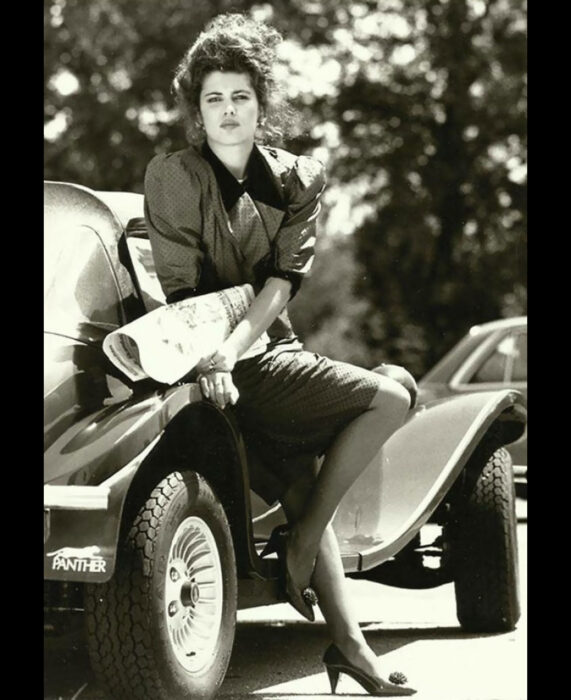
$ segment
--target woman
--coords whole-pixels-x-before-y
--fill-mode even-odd
[[[343,495],[404,419],[417,389],[411,376],[402,368],[387,366],[386,372],[398,380],[304,351],[293,330],[285,307],[312,265],[319,200],[325,184],[324,167],[315,159],[260,145],[261,140],[278,137],[292,120],[272,73],[279,34],[272,28],[236,14],[218,16],[197,39],[179,66],[172,84],[185,117],[190,147],[180,152],[156,156],[148,166],[145,181],[145,215],[158,274],[168,302],[244,283],[252,284],[257,294],[245,317],[215,353],[201,362],[199,380],[204,397],[222,408],[233,403],[248,442],[274,476],[258,489],[269,502],[279,497],[291,527],[276,533],[266,551],[277,550],[283,567],[282,585],[290,603],[311,621],[317,599],[334,641],[323,656],[334,692],[339,672],[348,673],[374,695],[410,695],[416,691],[383,679],[375,653],[370,649],[350,608],[338,546],[330,522]],[[260,354],[240,359],[265,330],[270,340]],[[324,455],[319,471],[316,458]]]

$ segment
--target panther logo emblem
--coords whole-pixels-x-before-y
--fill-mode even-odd
[[[107,562],[101,554],[101,548],[96,545],[81,547],[64,547],[46,554],[47,557],[52,559],[52,570],[57,571],[61,570],[79,573],[101,573],[105,572]]]
[[[103,559],[103,557],[99,555],[101,548],[95,545],[80,548],[72,547],[63,547],[53,552],[47,553],[48,557],[78,558],[97,559]]]

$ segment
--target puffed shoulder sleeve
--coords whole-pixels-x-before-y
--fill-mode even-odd
[[[200,185],[197,177],[184,166],[177,154],[155,156],[148,165],[145,176],[144,191],[145,217],[158,278],[168,303],[193,295],[199,283],[204,254],[201,242],[201,228]]]
[[[273,249],[274,276],[288,278],[292,284],[292,298],[297,292],[302,280],[311,268],[314,258],[318,216],[321,208],[320,199],[326,184],[325,168],[321,162],[314,158],[306,156],[298,156],[284,186],[284,193],[287,205],[286,214],[274,241]]]

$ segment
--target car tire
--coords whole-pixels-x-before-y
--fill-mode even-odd
[[[465,497],[458,507],[452,524],[451,555],[453,563],[457,616],[462,628],[469,632],[501,632],[514,630],[520,615],[518,577],[517,524],[515,505],[515,490],[512,471],[511,457],[505,448],[499,448],[487,459]]]
[[[180,698],[203,700],[214,697],[222,682],[228,666],[235,633],[237,587],[235,556],[231,534],[225,512],[206,480],[196,472],[172,472],[160,481],[140,508],[120,548],[113,578],[106,584],[87,584],[85,605],[89,654],[96,676],[114,699],[173,700]]]

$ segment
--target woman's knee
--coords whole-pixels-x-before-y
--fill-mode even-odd
[[[375,409],[387,412],[392,414],[405,416],[411,405],[411,399],[410,392],[401,384],[392,378],[380,375],[376,375],[377,381],[377,391],[370,405],[370,409]]]

